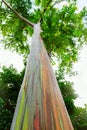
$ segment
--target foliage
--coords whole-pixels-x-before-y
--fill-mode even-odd
[[[85,36],[86,36],[83,22],[82,21],[83,18],[85,14],[85,10],[79,13],[76,12],[77,8],[75,4],[72,4],[68,6],[63,6],[63,8],[61,10],[57,9],[54,8],[49,11],[47,11],[43,19],[42,27],[43,31],[43,37],[46,47],[48,51],[48,52],[57,53],[58,60],[61,67],[62,66],[65,70],[67,72],[69,72],[71,67],[72,67],[73,62],[76,62],[78,58],[78,52],[79,48],[83,41],[84,44]]]
[[[73,62],[76,62],[78,58],[78,51],[80,46],[85,42],[87,42],[86,34],[87,30],[87,29],[83,22],[83,17],[84,19],[87,13],[87,12],[85,8],[80,12],[77,12],[77,8],[76,1],[69,1],[69,3],[68,4],[63,6],[62,9],[59,9],[55,6],[53,6],[54,1],[48,0],[50,1],[36,0],[35,3],[35,4],[30,2],[29,0],[15,1],[16,0],[10,1],[10,0],[6,2],[9,2],[11,6],[23,16],[29,20],[34,22],[35,24],[42,16],[41,25],[43,31],[42,34],[41,34],[44,40],[44,43],[47,49],[48,53],[51,53],[53,56],[56,52],[58,60],[60,64],[60,66],[64,67],[64,68],[67,73],[67,71],[69,72],[72,67]],[[32,32],[32,29],[14,15],[7,7],[2,5],[0,11],[1,23],[0,27],[2,31],[3,36],[4,34],[5,47],[16,50],[16,51],[25,55],[29,53],[28,47],[29,45],[29,39],[28,41],[29,35],[31,36]],[[45,12],[42,11],[45,9]]]
[[[71,117],[72,122],[74,126],[75,130],[86,130],[87,128],[87,105],[85,105],[85,108],[76,107],[78,108],[76,108],[74,113]]]
[[[23,72],[20,73],[20,74],[16,71],[17,70],[13,68],[13,66],[8,67],[10,68],[6,68],[4,65],[3,70],[4,71],[0,72],[0,97],[4,99],[5,102],[11,105],[14,105],[16,102],[19,90],[23,79],[23,73],[22,75]]]
[[[11,48],[14,50],[14,49],[18,52],[24,54],[24,53],[28,53],[28,46],[27,35],[29,31],[29,27],[23,22],[19,19],[18,19],[16,15],[10,11],[7,7],[5,9],[5,7],[2,3],[0,10],[0,16],[1,24],[0,28],[2,31],[2,35],[3,33],[4,38],[3,42],[5,43],[5,47],[8,48],[12,49]],[[11,6],[23,16],[28,19],[29,19],[29,11],[31,8],[31,2],[28,0],[20,0],[22,1],[18,0],[17,1],[15,0],[10,0],[8,1],[11,5]]]
[[[4,66],[2,70],[2,72],[0,72],[0,129],[7,130],[11,129],[10,128],[10,127],[12,120],[15,107],[19,91],[19,90],[21,86],[22,80],[23,80],[24,70],[21,72],[19,74],[15,68],[13,68],[13,66],[8,67],[8,68]]]
[[[5,102],[1,97],[0,100],[0,130],[9,130],[11,122],[13,115],[13,114],[10,110],[6,108],[5,103]]]

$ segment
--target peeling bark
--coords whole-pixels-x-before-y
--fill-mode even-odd
[[[60,91],[57,83],[56,78],[53,72],[48,55],[45,48],[43,44],[43,40],[41,39],[40,32],[41,31],[39,22],[35,25],[34,26],[34,32],[32,38],[31,51],[29,56],[25,74],[23,82],[21,88],[18,98],[17,104],[13,120],[10,130],[73,130],[73,128],[69,117]]]

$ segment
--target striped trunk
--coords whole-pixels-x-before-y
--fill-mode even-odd
[[[31,51],[29,56],[25,74],[21,89],[19,93],[18,99],[14,116],[10,130],[73,130],[72,124],[71,123],[63,101],[56,79],[51,66],[50,61],[45,48],[43,45],[43,42],[40,35],[40,27],[39,23],[35,25],[34,26],[34,32],[32,38]]]

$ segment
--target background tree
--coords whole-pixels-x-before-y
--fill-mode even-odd
[[[2,69],[4,71],[0,72],[0,97],[3,98],[3,99],[7,104],[12,105],[14,106],[16,102],[19,91],[23,78],[24,72],[22,72],[19,74],[16,69],[13,68],[13,66],[11,66],[8,68],[7,69],[4,65]]]
[[[11,121],[13,116],[13,113],[9,110],[11,109],[6,108],[6,103],[0,96],[0,129],[9,130],[10,128]]]
[[[74,113],[71,117],[75,130],[86,130],[87,128],[87,105],[85,105],[85,108],[76,107],[78,108],[76,108]]]
[[[1,73],[0,71],[0,129],[7,130],[11,129],[10,128],[11,123],[12,121],[13,115],[15,108],[18,95],[20,87],[21,87],[22,79],[23,81],[24,69],[22,72],[18,73],[16,69],[11,66],[7,68],[4,66],[2,69]]]

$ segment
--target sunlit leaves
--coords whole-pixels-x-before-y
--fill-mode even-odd
[[[4,5],[5,6],[2,6],[0,10],[1,24],[0,28],[1,28],[2,33],[4,36],[3,43],[5,43],[5,47],[8,48],[8,47],[13,49],[20,53],[24,54],[25,52],[29,53],[29,44],[28,42],[30,41],[27,41],[27,37],[29,32],[31,33],[31,29],[27,29],[30,28],[23,22],[19,19],[18,19],[16,15],[14,14]],[[9,1],[10,5],[12,5],[13,8],[19,12],[17,13],[19,13],[23,16],[28,19],[30,17],[29,15],[31,7],[31,2],[29,0],[23,1],[25,0],[20,1],[16,1],[12,0],[14,1]]]
[[[38,5],[40,4],[41,0],[35,0],[35,4]]]
[[[39,5],[43,8],[47,7],[47,5],[48,7],[50,3],[51,5],[52,0],[44,0],[46,1],[42,0],[35,0],[36,5]]]
[[[86,9],[85,9],[79,13],[78,14],[77,9],[76,2],[71,2],[71,4],[63,6],[61,9],[56,9],[58,8],[51,7],[51,0],[43,2],[45,1],[41,0],[36,0],[37,5],[41,5],[40,9],[36,8],[32,13],[28,11],[31,9],[31,3],[27,0],[28,1],[21,0],[23,1],[16,1],[12,0],[14,1],[9,2],[15,10],[17,10],[21,15],[30,20],[36,23],[40,18],[41,16],[42,18],[41,24],[42,28],[43,32],[42,31],[42,36],[44,40],[45,45],[49,53],[50,52],[54,52],[58,54],[58,56],[62,58],[65,57],[65,59],[71,62],[76,60],[76,58],[78,57],[74,56],[73,48],[77,48],[75,49],[78,50],[78,48],[75,41],[72,39],[77,38],[78,38],[79,42],[79,44],[82,44],[82,37],[85,38],[84,41],[86,40],[86,30],[84,27],[83,21],[83,17],[86,16]],[[22,53],[22,54],[26,52],[28,53],[28,48],[27,39],[27,35],[32,34],[32,30],[23,22],[16,17],[9,9],[4,10],[7,11],[9,11],[9,15],[6,14],[6,18],[2,17],[3,21],[4,19],[4,24],[2,21],[1,28],[2,32],[5,37],[6,35],[5,43],[6,47],[14,48],[16,51]],[[50,7],[50,8],[46,10],[45,14],[42,14],[43,10],[46,6],[46,8]],[[64,53],[69,56],[63,56],[62,56]],[[1,13],[4,11],[3,7]],[[70,61],[68,57],[72,57],[71,58]],[[70,51],[70,53],[67,52]],[[26,50],[27,50],[27,51],[23,51]]]
[[[84,33],[85,29],[84,26],[85,28],[83,21],[84,16],[85,18],[85,13],[82,13],[85,11],[79,12],[77,14],[77,9],[76,2],[75,4],[71,4],[67,6],[66,5],[61,9],[56,9],[52,8],[46,12],[43,18],[42,27],[43,31],[42,35],[45,43],[45,45],[48,51],[54,52],[58,54],[59,59],[61,59],[61,66],[67,66],[66,69],[67,67],[69,72],[71,70],[68,68],[71,68],[73,64],[72,63],[77,61],[78,57],[78,51],[81,44],[82,46],[82,38],[84,42],[85,40],[85,38],[84,37],[86,33]],[[78,40],[75,41],[76,37]]]

